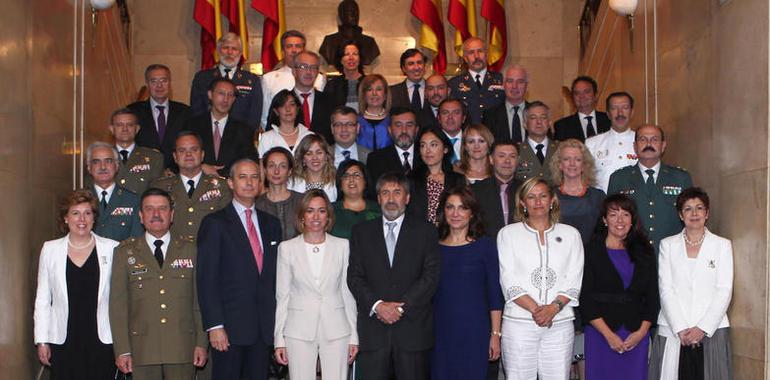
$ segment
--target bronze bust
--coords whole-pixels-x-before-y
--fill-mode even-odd
[[[338,15],[341,23],[338,27],[338,32],[325,36],[319,52],[329,64],[333,64],[335,60],[335,54],[340,45],[346,41],[352,40],[358,42],[361,47],[360,58],[362,65],[369,65],[380,55],[380,51],[376,42],[373,37],[362,34],[362,28],[358,25],[359,19],[359,8],[355,0],[342,0],[338,7]]]

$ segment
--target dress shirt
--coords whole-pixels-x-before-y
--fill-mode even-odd
[[[472,81],[476,82],[476,76],[479,75],[479,79],[481,82],[483,87],[485,77],[487,72],[487,68],[485,68],[478,72],[469,69],[468,71],[471,77]]]
[[[168,119],[170,110],[170,106],[168,98],[166,99],[164,103],[157,103],[151,96],[150,101],[150,106],[153,116],[153,122],[155,126],[157,132],[158,128],[157,122],[160,112],[156,106],[164,106],[164,115],[166,120],[166,124],[168,127]]]
[[[396,242],[398,241],[398,237],[400,232],[400,229],[402,225],[404,220],[405,214],[402,214],[397,218],[393,220],[388,220],[384,215],[382,216],[383,224],[383,229],[384,237],[386,240],[389,230],[387,223],[395,222],[396,224],[393,229],[393,233],[395,237]],[[376,308],[380,303],[385,302],[382,300],[377,300],[373,305],[370,312],[370,316],[376,315]]]
[[[419,92],[419,97],[421,101],[421,104],[424,104],[425,99],[424,97],[425,81],[423,80],[418,81],[420,82],[411,82],[413,81],[407,79],[406,81],[407,85],[408,97],[410,103],[414,92],[414,88],[415,84],[419,84],[420,85]]]
[[[431,110],[434,117],[435,118],[439,117],[438,116],[438,107],[433,107],[435,106],[431,105]]]
[[[524,100],[518,104],[512,104],[507,101],[506,100],[505,104],[508,117],[508,128],[511,136],[513,136],[513,131],[510,130],[512,125],[512,121],[511,117],[513,117],[514,107],[519,107],[517,111],[517,116],[519,117],[520,121],[521,130],[520,131],[522,137],[524,138],[527,136],[525,127],[527,122],[524,119],[523,112],[526,106],[526,102]]]
[[[305,242],[305,251],[307,256],[310,269],[312,275],[316,285],[320,285],[321,275],[321,271],[325,254],[326,256],[326,246],[325,242],[320,244],[314,244]],[[317,252],[313,252],[315,247],[319,248]]]
[[[543,157],[547,156],[547,149],[549,144],[549,140],[546,136],[543,141],[538,143],[530,138],[527,138],[527,141],[531,148],[533,152],[537,152],[536,146],[540,144],[544,145],[543,146],[542,149]],[[547,161],[542,164],[547,165]]]
[[[221,64],[217,66],[219,67],[218,68],[221,76],[228,79],[233,80],[235,72],[237,71],[237,66],[235,67],[230,68]],[[227,77],[225,69],[229,70],[229,74]]]
[[[633,146],[635,138],[635,132],[630,129],[620,133],[611,128],[609,131],[594,136],[587,139],[585,144],[595,161],[596,179],[596,187],[606,193],[608,189],[609,180],[612,173],[623,167],[636,164],[637,158]]]
[[[161,247],[162,254],[165,260],[167,256],[167,252],[171,239],[171,235],[168,230],[162,237],[158,238],[154,236],[148,232],[145,232],[145,239],[150,249],[150,251],[154,253],[155,249],[155,244],[154,244],[156,240],[162,240],[163,244]]]
[[[198,185],[202,176],[202,171],[199,171],[199,172],[196,176],[189,178],[181,174],[180,173],[180,177],[185,188],[185,192],[189,192],[190,188],[190,186],[188,183],[189,180],[193,180],[195,188],[196,190],[198,187]]]
[[[309,111],[312,119],[314,105],[314,100],[315,92],[313,88],[308,92],[307,103],[308,101]],[[301,115],[301,111],[302,113],[304,99],[302,95],[303,92],[299,90],[295,87],[293,90],[297,97],[300,101],[300,104],[298,104],[298,110]],[[310,124],[306,119],[304,123]]]
[[[646,182],[647,180],[648,175],[646,172],[646,170],[650,169],[654,170],[653,177],[654,182],[657,183],[658,174],[660,173],[661,161],[659,160],[653,167],[649,167],[649,168],[641,164],[641,161],[638,165],[640,169],[643,179],[642,177],[642,182]]]
[[[121,150],[125,150],[128,152],[128,156],[126,156],[130,158],[134,149],[135,149],[136,145],[137,144],[133,143],[129,146],[124,148],[118,145],[114,146],[117,150],[119,154]],[[118,157],[120,161],[121,159],[122,161],[122,156],[120,153]]]
[[[398,154],[399,161],[400,161],[403,167],[404,159],[403,153],[405,152],[409,152],[408,159],[411,168],[414,169],[414,145],[413,143],[411,147],[406,150],[401,149],[401,148],[394,144],[394,146]]]
[[[339,166],[345,159],[345,155],[344,157],[343,151],[350,151],[350,159],[355,160],[359,160],[358,155],[358,150],[357,145],[354,141],[350,147],[344,148],[338,144],[335,144],[334,163],[335,167],[339,167]]]
[[[252,209],[251,218],[253,223],[256,230],[259,243],[262,248],[264,253],[264,247],[262,243],[262,239],[257,216],[257,212],[253,204],[249,207],[244,206],[239,202],[233,198],[232,203],[242,224],[242,226],[247,237],[249,232],[247,226],[246,213],[244,212],[248,209]]]
[[[217,121],[219,122],[220,137],[224,137],[225,131],[225,127],[227,123],[229,116],[229,114],[218,120],[211,114],[211,125],[212,137],[215,133],[215,127],[214,122]]]
[[[114,182],[107,188],[102,188],[98,185],[94,185],[97,197],[97,202],[100,203],[102,199],[102,191],[106,191],[107,192],[106,197],[106,203],[110,204],[109,203],[112,194],[116,186]]]
[[[594,109],[589,114],[585,114],[578,112],[578,116],[584,136],[588,136],[587,127],[588,119],[587,121],[586,117],[591,117],[591,122],[593,126],[595,134],[599,134],[598,129],[596,114]]]
[[[456,138],[458,139],[454,142],[453,147],[454,153],[458,160],[462,158],[462,154],[463,136],[462,130],[460,130],[455,136],[451,136],[444,131],[444,133],[449,140],[450,138],[450,143],[452,138]]]
[[[289,66],[284,65],[279,68],[264,74],[261,78],[263,99],[263,107],[269,107],[275,95],[282,90],[290,90],[294,88],[295,82],[292,70]],[[314,83],[314,88],[322,92],[326,83],[326,79],[324,75],[319,72]],[[261,126],[266,126],[269,112],[262,112]],[[299,106],[301,111],[301,103]]]

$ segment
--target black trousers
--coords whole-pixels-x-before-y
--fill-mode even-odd
[[[378,350],[370,351],[363,351],[358,354],[358,365],[363,379],[370,380],[430,380],[430,350],[418,351],[409,351],[401,350],[391,345],[390,347]]]
[[[221,352],[212,348],[212,380],[268,380],[269,352],[269,347],[261,342],[250,346],[230,345],[227,351]]]

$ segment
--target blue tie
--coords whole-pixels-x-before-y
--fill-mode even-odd
[[[460,139],[458,137],[454,137],[449,139],[451,143],[452,147],[451,146],[452,154],[452,161],[451,161],[453,164],[459,161],[459,157],[458,157],[454,148],[455,143]]]

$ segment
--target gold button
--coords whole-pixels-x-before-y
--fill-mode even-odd
[[[121,184],[125,184],[126,180],[125,179],[121,179],[120,182]]]
[[[165,293],[165,289],[160,289],[159,293],[162,295],[166,294]]]
[[[164,278],[161,274],[159,277],[160,280],[163,280]]]
[[[194,208],[193,207],[189,207],[188,210],[188,212],[192,213],[194,210]]]
[[[166,309],[167,307],[167,305],[166,304],[162,304],[160,305],[161,309]]]
[[[167,322],[166,318],[161,318],[160,322],[163,324],[165,324]]]
[[[188,226],[192,226],[193,224],[193,222],[192,221],[188,221],[187,225],[188,223]]]

